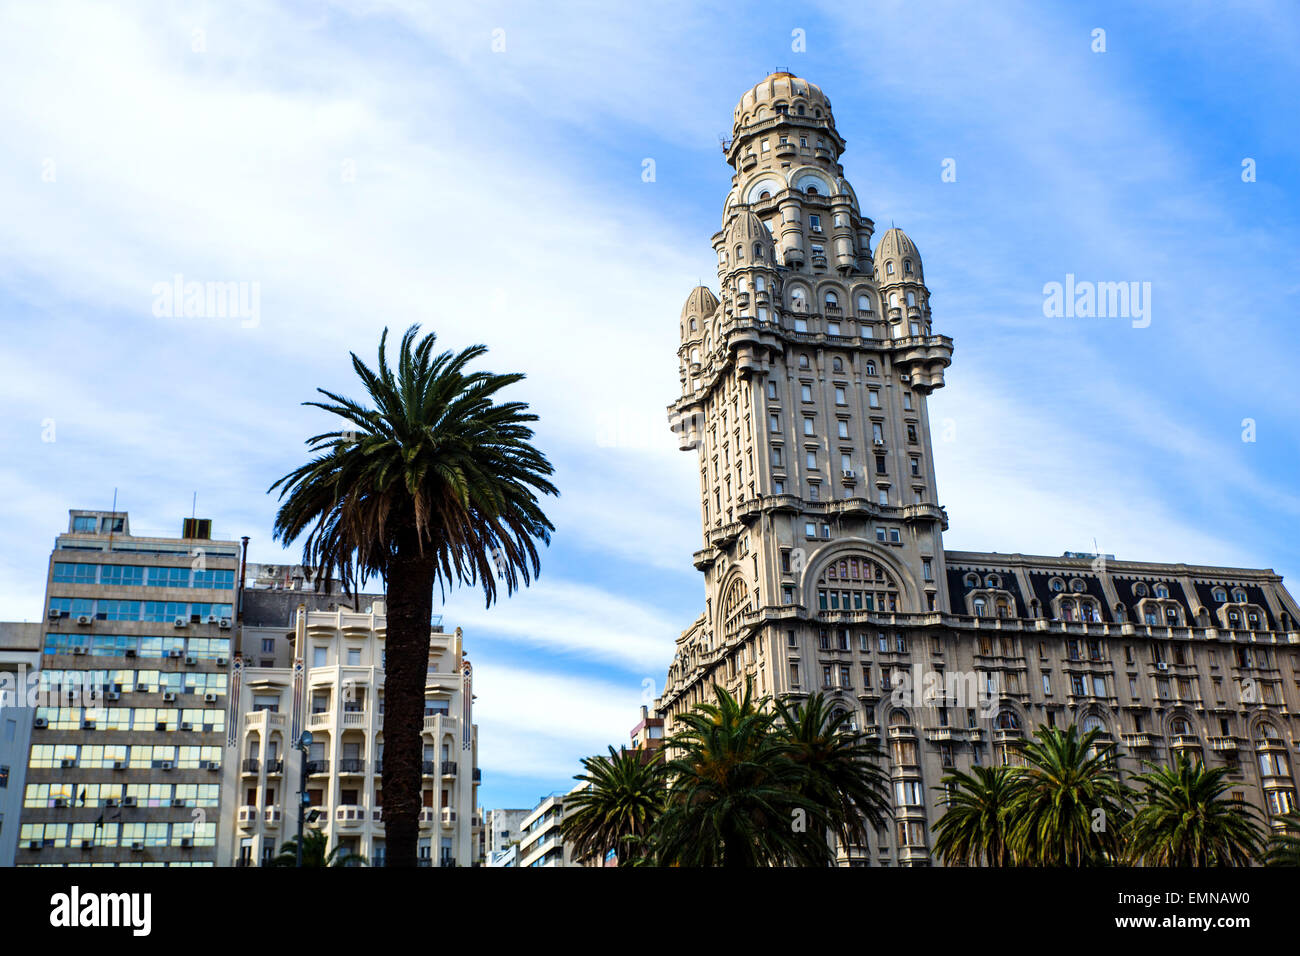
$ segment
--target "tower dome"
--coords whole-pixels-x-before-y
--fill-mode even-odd
[[[734,126],[738,128],[756,120],[776,115],[779,106],[789,115],[832,120],[830,101],[817,85],[784,71],[771,73],[743,95],[734,111]]]
[[[882,235],[874,254],[877,282],[884,283],[912,278],[917,281],[922,281],[922,269],[921,258],[914,242],[899,228],[893,226]]]
[[[681,334],[683,339],[697,338],[702,335],[707,323],[712,317],[719,304],[719,300],[707,286],[699,285],[690,292],[681,310]]]
[[[771,266],[774,261],[774,240],[764,223],[754,212],[746,210],[739,213],[727,227],[724,240],[728,261],[733,269],[760,264]]]

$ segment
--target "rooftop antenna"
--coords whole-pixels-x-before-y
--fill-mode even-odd
[[[109,525],[110,529],[108,547],[109,551],[112,552],[112,542],[115,528],[116,506],[118,490],[115,486],[113,496],[112,510],[111,512],[112,516],[109,521]]]

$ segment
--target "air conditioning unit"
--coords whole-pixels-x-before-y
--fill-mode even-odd
[[[121,696],[120,692],[114,691],[110,691],[105,694],[107,700],[112,701],[119,701]]]
[[[131,851],[136,852],[142,852],[144,849],[144,844],[141,842],[135,842],[131,844]]]
[[[185,661],[186,665],[192,666],[198,664],[198,659],[195,655],[185,656]]]
[[[216,660],[216,664],[219,666],[227,666],[229,662],[227,657],[218,657]]]
[[[61,767],[64,769],[72,768],[76,766],[76,762],[75,759],[69,758],[65,758],[61,760]]]
[[[81,842],[81,849],[86,850],[91,850],[94,846],[94,839],[83,839]]]
[[[176,807],[183,807],[186,805],[186,801],[182,798],[173,798],[171,801],[171,806],[175,808]]]
[[[909,383],[911,379],[910,374],[900,374],[900,381],[904,383]]]
[[[175,768],[173,762],[169,761],[161,761],[159,767],[159,769],[163,771],[171,771]]]
[[[188,626],[189,622],[187,618],[183,617],[176,617],[173,623],[175,628],[184,628]]]
[[[43,847],[43,840],[31,840],[28,845],[28,849],[34,851],[40,851]]]
[[[81,726],[82,730],[88,730],[92,731],[96,729],[96,725],[95,721],[91,720],[83,720]]]
[[[48,726],[48,722],[47,718],[35,718],[33,724],[35,729],[44,729]]]
[[[175,702],[176,698],[176,694],[173,692],[165,692],[162,698],[164,702]]]
[[[181,722],[180,727],[181,731],[193,731],[193,724],[189,722]]]
[[[278,566],[268,565],[263,565],[262,570],[263,576],[271,577],[276,576],[279,570]]]
[[[50,608],[47,613],[47,617],[52,620],[57,620],[63,616],[63,612],[56,608]]]
[[[219,624],[221,619],[218,615],[209,615],[206,619],[206,623],[211,624]]]
[[[855,478],[855,472],[852,470],[845,469],[847,470],[842,470],[842,477],[845,479],[851,479]]]
[[[126,769],[126,761],[114,761],[112,769],[118,771]]]
[[[217,761],[208,761],[206,766],[206,770],[215,772],[220,770],[220,763]]]
[[[1167,662],[1161,661],[1156,663],[1157,669],[1161,671],[1165,671],[1169,668]]]
[[[130,658],[134,658],[138,655],[136,649],[132,648],[129,648],[125,650],[125,657]]]
[[[183,656],[183,652],[178,649],[173,649],[168,651],[168,659],[179,659]]]
[[[189,848],[193,846],[193,842],[192,838],[185,837],[181,839],[180,846],[183,848]]]
[[[134,808],[136,805],[136,798],[134,797],[129,796],[122,798],[121,806],[125,808]]]
[[[108,808],[113,808],[118,806],[118,799],[109,797],[104,800],[104,806]]]
[[[217,700],[217,695],[213,693],[208,693],[204,695],[204,703],[215,703]]]
[[[885,443],[884,438],[873,438],[873,445],[877,447],[884,447]]]
[[[221,618],[219,622],[219,627],[222,629],[230,629],[232,626],[232,622],[230,618]]]
[[[89,626],[92,622],[92,617],[88,615],[78,615],[76,622],[77,624],[83,626]]]
[[[85,655],[88,653],[88,649],[84,646],[74,646],[72,650],[74,655]]]
[[[57,798],[54,803],[56,808],[66,808],[69,804],[68,799],[64,798]]]
[[[135,686],[135,692],[147,692],[150,686],[146,683],[137,683]]]

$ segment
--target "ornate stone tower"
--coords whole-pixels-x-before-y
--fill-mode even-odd
[[[889,229],[871,252],[874,223],[864,215],[839,162],[845,143],[836,130],[830,102],[817,86],[787,73],[774,73],[745,94],[737,107],[727,159],[735,171],[713,245],[718,255],[719,295],[702,286],[691,291],[681,313],[681,396],[668,412],[683,449],[698,451],[704,540],[693,561],[706,580],[706,611],[681,637],[662,704],[668,717],[712,694],[712,682],[739,689],[748,675],[760,694],[804,693],[823,687],[819,650],[851,640],[848,624],[889,624],[891,630],[923,625],[947,607],[941,532],[947,527],[934,479],[927,401],[951,359],[952,340],[932,333],[930,304],[918,249],[900,229]],[[849,681],[832,681],[847,708],[857,709]]]

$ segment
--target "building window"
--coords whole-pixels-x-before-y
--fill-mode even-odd
[[[868,393],[869,395],[869,406],[876,409],[880,408],[880,395],[878,389],[870,389]]]

